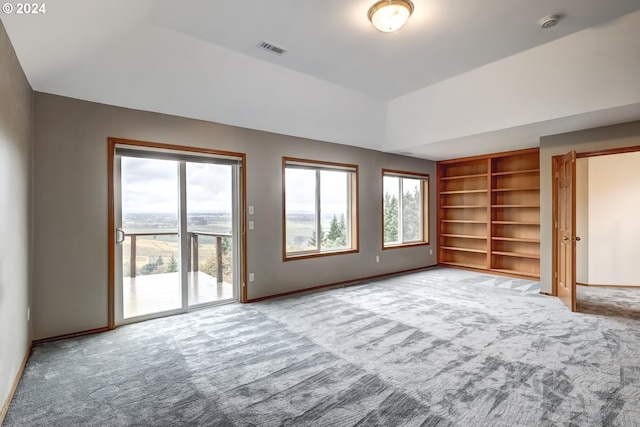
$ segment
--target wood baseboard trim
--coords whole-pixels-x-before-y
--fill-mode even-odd
[[[41,344],[50,342],[57,341],[69,338],[74,338],[82,336],[105,332],[112,330],[107,326],[103,327],[84,331],[74,332],[76,333],[65,334],[47,338],[39,339],[33,341],[33,345],[36,346]]]
[[[301,293],[308,292],[335,287],[353,285],[365,281],[373,280],[420,271],[427,270],[438,266],[433,264],[432,266],[418,267],[418,268],[403,270],[395,272],[376,275],[327,284],[293,291],[276,294],[247,300],[246,303],[252,303],[282,297],[289,296]]]
[[[577,281],[576,285],[588,287],[610,288],[619,288],[632,289],[636,289],[640,290],[640,286],[632,285],[612,285],[600,284],[596,284],[578,283]]]
[[[34,342],[30,341],[26,351],[19,369],[15,377],[14,382],[10,391],[0,411],[0,427],[3,423],[9,408],[9,406],[17,389],[19,383],[25,368],[33,347],[33,343]]]

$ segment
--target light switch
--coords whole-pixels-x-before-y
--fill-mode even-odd
[[[249,230],[253,230],[254,228],[254,221],[249,221]]]
[[[254,213],[254,206],[250,205],[252,206],[248,206],[248,213],[249,215],[253,215]]]

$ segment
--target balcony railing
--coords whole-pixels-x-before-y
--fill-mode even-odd
[[[199,236],[215,237],[216,261],[216,278],[218,283],[223,283],[223,272],[222,263],[223,265],[222,242],[222,238],[231,238],[232,234],[220,233],[215,233],[199,231],[197,232],[188,232],[189,250],[189,256],[188,271],[198,272],[199,268]],[[130,253],[129,257],[130,263],[130,278],[136,277],[137,269],[136,263],[137,241],[137,237],[162,236],[178,236],[178,232],[143,232],[129,233],[125,232],[124,235],[130,238]]]

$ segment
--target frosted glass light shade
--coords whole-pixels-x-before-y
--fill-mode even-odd
[[[408,0],[384,0],[376,3],[369,9],[368,16],[375,28],[383,32],[392,32],[401,28],[407,21],[413,11],[413,3]]]

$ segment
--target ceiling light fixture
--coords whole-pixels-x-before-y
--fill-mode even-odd
[[[382,32],[391,32],[396,31],[402,27],[407,21],[413,12],[414,6],[410,0],[382,0],[374,4],[368,11],[368,17],[375,28]]]
[[[539,21],[539,25],[544,29],[550,28],[554,26],[558,23],[560,17],[559,15],[551,14],[553,15],[548,15],[544,17]]]

